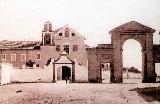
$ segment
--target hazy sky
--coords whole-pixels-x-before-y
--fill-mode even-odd
[[[86,37],[86,44],[91,46],[95,46],[99,43],[110,43],[110,36],[108,33],[110,30],[124,23],[128,22],[132,20],[139,22],[152,28],[156,30],[156,32],[154,35],[154,43],[158,43],[160,37],[158,33],[160,29],[160,0],[0,0],[0,41],[5,39],[10,40],[41,40],[41,33],[43,26],[43,22],[50,20],[53,24],[53,28],[55,29],[59,27],[63,26],[67,24],[73,28]]]
[[[122,55],[124,61],[123,64],[123,66],[132,67],[133,66],[139,69],[140,70],[142,70],[142,54],[141,49],[142,49],[141,45],[138,41],[131,39],[128,40],[124,42],[126,43],[124,43],[122,49],[123,47],[123,52],[122,53],[123,57]]]

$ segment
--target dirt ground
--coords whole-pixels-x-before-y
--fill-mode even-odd
[[[75,83],[65,84],[65,82],[59,82],[57,83],[32,83],[16,84],[12,84],[1,86],[0,87],[0,104],[159,104],[160,102],[155,101],[151,102],[146,102],[143,98],[139,96],[137,92],[133,91],[128,91],[135,88],[153,87],[157,87],[160,86],[160,84],[144,84],[140,83],[136,84],[101,84],[81,83]]]

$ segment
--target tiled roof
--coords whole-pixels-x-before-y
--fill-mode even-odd
[[[55,30],[54,29],[54,33],[56,33],[60,31],[63,27],[59,28]]]
[[[4,41],[0,41],[0,49],[33,49],[38,46],[40,46],[41,41],[40,43],[40,41],[14,41],[2,40]]]
[[[113,45],[111,44],[97,44],[99,45],[95,48],[100,48],[103,49],[101,48],[106,49],[113,49]]]

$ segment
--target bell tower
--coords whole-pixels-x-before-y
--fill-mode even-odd
[[[48,21],[44,23],[44,28],[42,32],[42,38],[43,46],[50,46],[54,45],[53,36],[52,23],[49,21]]]

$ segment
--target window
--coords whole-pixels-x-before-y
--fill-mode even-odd
[[[11,54],[11,60],[12,62],[16,61],[16,54]]]
[[[26,61],[26,54],[21,54],[21,61]]]
[[[37,53],[37,59],[40,60],[41,58],[41,54],[39,53]]]
[[[70,34],[73,36],[75,36],[75,33]]]
[[[60,50],[60,45],[57,45],[56,47],[56,51],[59,52]]]
[[[73,49],[74,53],[76,51],[78,51],[78,45],[73,45]]]
[[[47,45],[51,44],[51,35],[50,37],[49,33],[46,33],[44,37],[45,43],[45,45]]]
[[[104,64],[101,64],[101,67],[104,68]]]
[[[62,33],[59,33],[59,36],[62,36]]]
[[[48,24],[47,26],[47,31],[49,31],[49,27],[50,28]]]
[[[69,30],[67,28],[65,31],[65,37],[69,37]]]
[[[6,54],[2,54],[1,61],[6,61]]]
[[[68,53],[69,55],[69,45],[64,45],[63,48],[64,46],[64,51]]]

